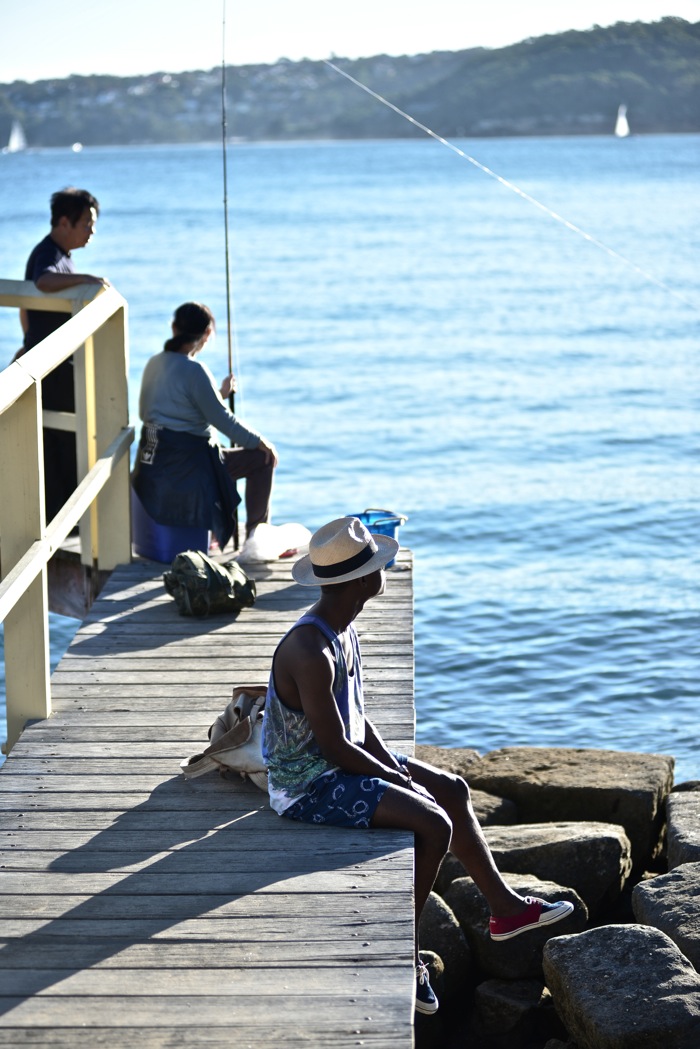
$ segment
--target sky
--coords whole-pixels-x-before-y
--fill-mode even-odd
[[[93,74],[133,75],[211,68],[220,65],[224,54],[228,64],[273,63],[282,57],[290,59],[412,54],[441,50],[457,50],[476,46],[499,47],[531,37],[623,21],[656,21],[671,14],[693,22],[700,22],[700,0],[524,0],[364,0],[205,0],[108,0],[90,9],[49,0],[33,0],[27,7],[17,0],[0,0],[0,83]]]

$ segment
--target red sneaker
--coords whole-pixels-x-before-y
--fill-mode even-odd
[[[560,901],[553,903],[549,903],[541,899],[527,896],[525,900],[527,907],[523,912],[515,916],[490,918],[490,935],[493,940],[504,940],[512,938],[526,931],[557,922],[571,914],[575,907],[570,901]]]

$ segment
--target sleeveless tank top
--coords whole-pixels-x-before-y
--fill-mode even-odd
[[[323,757],[303,710],[290,709],[277,695],[275,686],[273,662],[269,680],[263,724],[262,752],[268,771],[268,787],[271,807],[280,814],[307,792],[311,783],[319,777],[337,768]],[[314,625],[327,640],[333,655],[335,669],[332,691],[344,725],[346,738],[356,744],[364,743],[365,730],[360,648],[354,625],[349,626],[348,631],[353,653],[353,673],[349,672],[342,645],[335,631],[321,618],[312,614],[303,615],[286,635],[303,625]]]

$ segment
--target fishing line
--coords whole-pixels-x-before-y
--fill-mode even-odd
[[[554,211],[520,188],[417,120],[380,94],[367,86],[329,60],[323,60],[326,65],[432,138],[529,203],[533,205],[545,214],[605,253],[610,257],[624,264],[646,280],[652,283],[693,310],[700,311],[699,305],[688,299],[661,280],[604,243]]]

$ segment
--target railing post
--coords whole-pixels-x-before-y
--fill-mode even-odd
[[[93,347],[91,338],[87,340],[73,352],[73,362],[75,397],[75,440],[78,483],[86,475],[96,459],[94,444],[94,399],[92,395],[93,383]],[[92,565],[94,558],[94,551],[97,541],[96,530],[93,526],[94,522],[94,514],[92,508],[82,516],[79,525],[81,544],[81,560],[83,564]],[[73,307],[73,317],[82,307],[82,303],[76,302]]]
[[[102,455],[120,429],[128,426],[128,361],[127,304],[125,303],[93,335],[92,365],[94,369],[95,427],[95,456]],[[111,570],[121,563],[129,563],[131,558],[130,487],[130,459],[126,455],[118,464],[113,475],[101,491],[93,508],[97,535],[97,547],[92,539],[98,570]]]
[[[3,450],[0,462],[0,535],[3,579],[17,563],[32,543],[42,537],[45,523],[43,453],[41,415],[41,384],[37,380],[26,386],[27,379],[16,364],[9,366],[18,370],[18,384],[25,384],[26,388],[0,417],[0,440]],[[47,718],[51,711],[47,575],[45,566],[5,619],[5,663],[7,706],[7,751],[16,742],[27,720]]]

